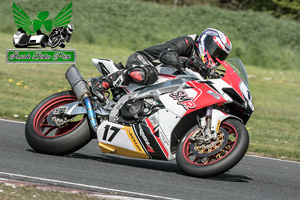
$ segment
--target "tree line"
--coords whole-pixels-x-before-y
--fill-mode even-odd
[[[300,0],[139,0],[142,1],[152,2],[165,5],[171,5],[175,7],[182,6],[206,5],[211,5],[229,9],[234,10],[246,10],[250,9],[256,11],[260,11],[267,12],[272,14],[276,17],[287,17],[295,20],[300,22]]]

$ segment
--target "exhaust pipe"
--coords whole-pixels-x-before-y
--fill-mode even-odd
[[[85,96],[91,96],[90,92],[87,87],[87,85],[80,72],[76,66],[74,65],[72,65],[67,71],[65,75],[70,85],[76,96],[79,101],[81,101],[83,100]]]
[[[85,103],[86,108],[87,112],[90,123],[93,128],[94,131],[96,132],[98,124],[96,118],[95,112],[93,108],[91,98],[90,99],[91,94],[88,88],[87,89],[87,84],[83,78],[78,68],[74,65],[72,65],[67,71],[65,75],[68,81],[78,100]]]

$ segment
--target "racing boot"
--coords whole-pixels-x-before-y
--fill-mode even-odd
[[[158,76],[158,72],[156,68],[151,66],[146,66],[142,65],[144,66],[139,66],[129,69],[120,70],[109,75],[96,78],[91,80],[91,85],[92,89],[96,94],[100,100],[104,98],[105,98],[104,94],[106,90],[119,87],[126,86],[130,83],[134,83],[142,85],[147,85],[152,84],[157,80]]]
[[[117,87],[124,86],[128,85],[128,83],[126,75],[126,70],[121,70],[116,72],[115,72],[112,74],[105,76],[94,78],[91,81],[91,87],[94,93],[96,94],[100,101],[104,102],[106,101],[106,97],[104,95],[105,91],[106,91],[109,89]]]

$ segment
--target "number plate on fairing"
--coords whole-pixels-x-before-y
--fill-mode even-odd
[[[142,158],[149,158],[149,157],[145,152],[134,132],[131,126],[125,126],[110,122],[106,121],[102,123],[101,124],[97,130],[97,136],[100,148],[103,153],[114,153],[116,154],[128,156]]]

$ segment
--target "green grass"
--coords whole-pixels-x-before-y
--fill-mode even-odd
[[[300,91],[299,87],[300,83],[300,72],[296,70],[274,70],[262,69],[255,67],[247,66],[248,75],[250,75],[250,88],[254,99],[255,111],[247,126],[249,129],[251,140],[249,151],[262,153],[268,156],[283,158],[291,158],[300,161],[300,125],[299,121],[300,117]]]
[[[265,69],[249,65],[246,65],[246,69],[249,76],[250,87],[254,101],[255,110],[247,125],[250,135],[250,143],[249,152],[259,153],[263,155],[300,161],[300,124],[299,126],[300,112],[300,71],[293,69],[289,70],[273,69]],[[43,99],[52,94],[61,90],[65,90],[70,88],[68,83],[64,76],[65,72],[70,65],[59,64],[45,65],[25,64],[5,64],[5,51],[0,51],[0,117],[3,118],[19,120],[26,120],[25,115],[29,115],[32,109]],[[85,78],[93,76],[99,76],[98,72],[91,62],[91,58],[108,58],[117,62],[121,61],[125,63],[128,56],[132,53],[131,50],[111,48],[99,45],[90,45],[78,43],[70,43],[67,47],[77,49],[77,65]],[[0,49],[7,49],[12,47],[11,35],[7,34],[0,34]],[[20,117],[13,117],[17,115]]]
[[[72,192],[57,192],[54,188],[53,190],[49,189],[45,189],[40,187],[26,186],[25,185],[5,184],[0,183],[0,199],[3,200],[15,200],[13,199],[22,200],[33,200],[31,199],[46,200],[52,199],[67,200],[71,199],[74,200],[103,200],[108,198],[106,198],[93,196],[82,192],[70,193]]]
[[[0,34],[0,47],[3,51],[0,52],[0,64],[1,62],[0,71],[0,93],[2,98],[0,98],[0,115],[4,118],[14,118],[18,120],[26,120],[25,116],[30,114],[31,110],[43,99],[52,94],[61,91],[70,89],[69,83],[65,78],[65,73],[70,65],[62,64],[6,64],[5,55],[5,49],[11,48],[12,43],[10,34]],[[84,78],[99,76],[100,74],[94,66],[91,60],[93,58],[108,58],[117,62],[122,61],[124,64],[131,52],[127,50],[118,49],[95,45],[77,44],[70,43],[67,48],[72,48],[77,50],[77,66],[80,70]],[[15,118],[15,115],[20,116]]]
[[[139,50],[153,45],[158,44],[179,36],[189,34],[200,33],[205,29],[209,27],[220,29],[229,36],[233,44],[233,50],[230,56],[236,56],[241,58],[245,63],[266,68],[274,68],[297,69],[300,62],[300,38],[299,36],[300,24],[294,21],[286,19],[277,19],[269,14],[250,11],[234,11],[206,6],[180,7],[176,9],[166,6],[162,6],[152,3],[138,2],[131,0],[91,0],[87,1],[77,0],[72,0],[73,10],[71,21],[75,27],[72,42],[81,42],[89,44],[96,44],[100,46],[108,46],[114,48],[129,49],[132,51]],[[36,19],[35,12],[47,10],[50,12],[49,19],[53,19],[57,14],[69,0],[57,0],[47,1],[46,5],[43,0],[15,0],[15,2],[21,6],[31,19]],[[16,32],[17,29],[12,16],[12,1],[8,0],[2,0],[0,3],[0,17],[2,20],[0,28],[0,32],[7,33],[11,35]]]

